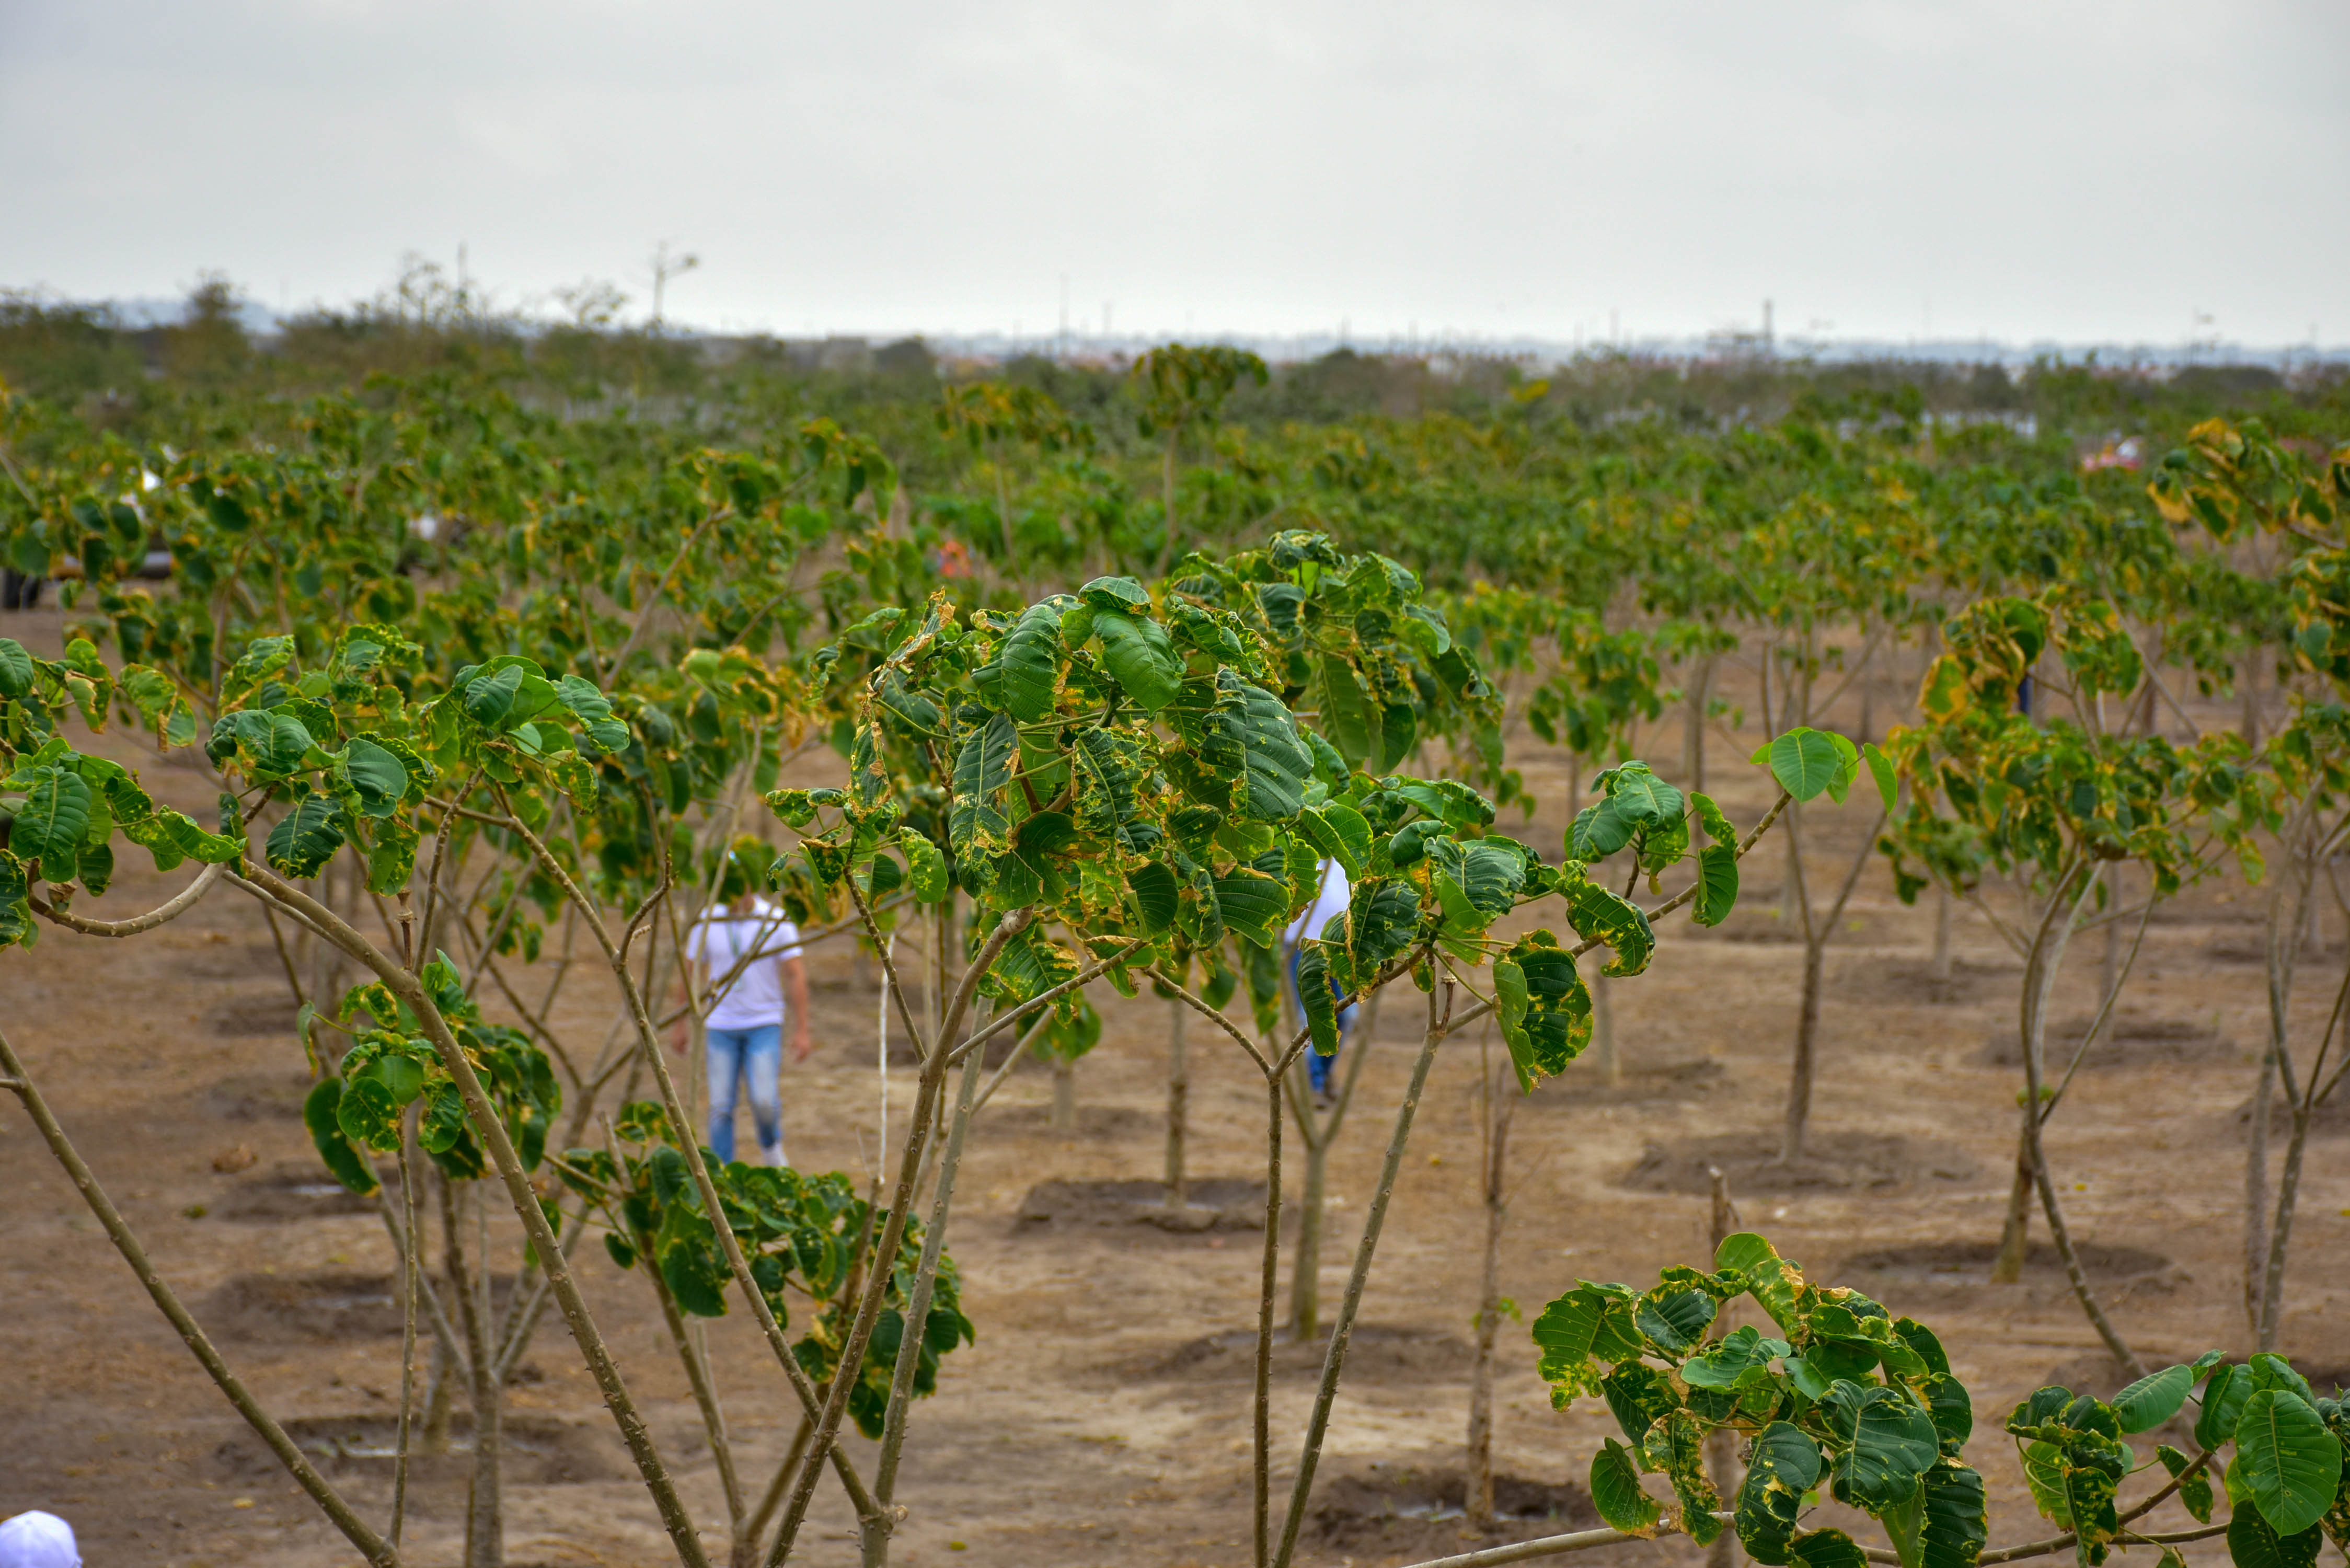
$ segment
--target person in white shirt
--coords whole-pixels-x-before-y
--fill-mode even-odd
[[[82,1562],[72,1529],[63,1518],[40,1511],[30,1511],[0,1521],[0,1568],[81,1568]]]
[[[778,908],[747,894],[714,904],[689,931],[685,954],[692,962],[697,993],[712,998],[704,1022],[710,1109],[707,1144],[723,1162],[733,1159],[737,1081],[745,1085],[764,1163],[779,1168],[786,1163],[781,1132],[780,1075],[783,1031],[787,1018],[792,1024],[792,1060],[803,1062],[814,1048],[807,1019],[807,988],[797,929]]]
[[[1321,883],[1315,902],[1283,935],[1294,1006],[1297,1008],[1300,1025],[1304,1023],[1302,994],[1296,987],[1302,940],[1320,939],[1326,922],[1347,911],[1351,897],[1351,883],[1343,867],[1334,860],[1325,860]],[[1329,1078],[1335,1056],[1325,1056],[1309,1049],[1305,1056],[1313,1093],[1317,1105],[1326,1106],[1330,1099]],[[1337,1015],[1342,1039],[1355,1019],[1356,1008],[1349,1005]]]

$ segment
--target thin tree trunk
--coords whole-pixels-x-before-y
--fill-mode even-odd
[[[2038,1095],[2043,1071],[2047,1002],[2080,907],[2095,881],[2095,874],[2077,863],[2066,870],[2051,892],[2028,954],[2020,999],[2019,1040],[2024,1061],[2027,1094],[2022,1106],[2016,1175],[1991,1279],[1995,1284],[2019,1282],[2027,1252],[2031,1189],[2042,1179],[2038,1169],[2039,1124],[2043,1113]]]
[[[2011,1284],[2020,1282],[2028,1247],[2031,1202],[2034,1183],[2029,1131],[2020,1131],[2011,1193],[2003,1219],[2001,1244],[1991,1274],[1991,1283]]]
[[[1306,1344],[1319,1337],[1319,1260],[1325,1227],[1328,1140],[1317,1129],[1301,1128],[1304,1149],[1304,1175],[1298,1208],[1300,1227],[1293,1264],[1290,1327],[1292,1341]]]
[[[1781,1160],[1791,1164],[1803,1158],[1813,1096],[1826,932],[1805,943],[1798,1024],[1784,1118]]]
[[[1594,974],[1589,986],[1593,1013],[1593,1052],[1602,1083],[1612,1089],[1621,1083],[1621,1066],[1612,1019],[1612,982],[1606,975]]]
[[[1707,732],[1712,693],[1721,655],[1709,653],[1699,664],[1693,691],[1687,701],[1683,748],[1682,771],[1690,790],[1701,791],[1706,787],[1705,772]]]
[[[1278,1272],[1283,1179],[1284,1085],[1278,1074],[1267,1074],[1268,1117],[1266,1138],[1266,1204],[1260,1272],[1260,1295],[1253,1394],[1253,1542],[1254,1568],[1268,1568],[1270,1547],[1270,1403],[1271,1361]]]
[[[1451,981],[1430,994],[1426,1031],[1397,1118],[1378,1185],[1369,1206],[1336,1323],[1333,1327],[1281,1535],[1269,1568],[1289,1568],[1304,1520],[1353,1328],[1430,1067],[1444,1035],[1446,1020],[1439,1012],[1440,992],[1449,1000]]]
[[[1074,1131],[1076,1125],[1076,1106],[1075,1088],[1075,1059],[1056,1056],[1052,1066],[1052,1099],[1049,1126],[1055,1131]]]
[[[450,1182],[442,1187],[442,1220],[452,1294],[459,1304],[460,1324],[464,1334],[472,1418],[473,1464],[467,1501],[463,1561],[466,1568],[501,1568],[503,1562],[502,1480],[498,1464],[502,1445],[501,1391],[489,1347],[485,1314],[487,1258],[467,1259],[462,1241],[461,1209],[479,1206],[480,1196],[468,1186],[461,1199],[457,1184]]]
[[[1938,879],[1936,885],[1935,927],[1930,964],[1930,975],[1936,981],[1946,982],[1951,980],[1953,971],[1951,945],[1952,899],[1949,888]]]
[[[1486,1146],[1482,1177],[1485,1231],[1475,1356],[1471,1390],[1467,1438],[1466,1514],[1471,1527],[1484,1532],[1495,1527],[1493,1457],[1493,1366],[1498,1322],[1502,1314],[1499,1273],[1502,1241],[1507,1217],[1505,1176],[1508,1131],[1518,1096],[1513,1084],[1497,1080],[1492,1071],[1482,1074],[1485,1098]]]
[[[1165,1163],[1165,1206],[1180,1210],[1189,1204],[1186,1163],[1189,1083],[1185,1030],[1189,1008],[1180,999],[1170,1002],[1170,1038]]]
[[[207,1335],[152,1264],[143,1248],[59,1124],[5,1035],[0,1033],[0,1085],[16,1095],[49,1148],[140,1282],[222,1392],[313,1501],[373,1568],[399,1568],[398,1548],[376,1534],[320,1475],[297,1446],[228,1367]]]
[[[2255,1330],[2255,1350],[2274,1351],[2281,1326],[2282,1284],[2303,1157],[2313,1116],[2308,1107],[2296,1104],[2293,1108],[2293,1124],[2281,1175]]]
[[[2310,903],[2314,870],[2306,855],[2296,856],[2293,877],[2281,882],[2271,902],[2267,930],[2266,996],[2269,1026],[2253,1096],[2246,1158],[2243,1292],[2248,1327],[2257,1341],[2265,1319],[2263,1281],[2271,1251],[2267,1184],[2271,1123],[2280,1067],[2289,1045],[2289,1010],[2305,904]]]

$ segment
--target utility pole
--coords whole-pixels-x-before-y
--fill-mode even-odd
[[[1774,353],[1773,316],[1773,302],[1768,297],[1762,301],[1762,345],[1765,358],[1772,358]]]

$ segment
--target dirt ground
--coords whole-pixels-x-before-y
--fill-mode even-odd
[[[1732,1169],[1744,1220],[1827,1282],[1851,1283],[1938,1329],[1977,1403],[1973,1459],[1992,1484],[1995,1542],[2041,1534],[1998,1421],[2009,1404],[2051,1377],[2113,1386],[2096,1342],[2044,1251],[2019,1286],[1983,1282],[2011,1168],[2019,1075],[2009,1064],[2019,968],[1985,921],[1961,909],[1957,976],[1937,983],[1924,971],[1932,915],[1897,904],[1881,863],[1866,874],[1832,951],[1812,1161],[1797,1173],[1773,1168],[1802,953],[1773,918],[1785,856],[1772,845],[1748,861],[1742,914],[1721,935],[1669,920],[1652,971],[1612,990],[1623,1080],[1607,1086],[1588,1057],[1518,1109],[1504,1287],[1527,1320],[1578,1276],[1648,1283],[1660,1265],[1706,1258],[1708,1160]],[[1248,1560],[1247,1361],[1259,1233],[1222,1220],[1188,1231],[1078,1217],[1056,1182],[1154,1179],[1160,1168],[1166,1009],[1102,992],[1104,1042],[1079,1067],[1080,1127],[1048,1129],[1049,1074],[1024,1067],[977,1121],[951,1238],[977,1335],[915,1413],[897,1560],[914,1568],[1229,1565]],[[297,1119],[305,1071],[274,949],[256,908],[229,889],[155,934],[119,943],[48,929],[35,950],[0,955],[0,1019],[157,1263],[266,1402],[334,1463],[337,1480],[379,1517],[389,1495],[379,1448],[400,1386],[391,1253],[376,1216],[328,1187]],[[136,1283],[12,1099],[0,1099],[0,1516],[37,1505],[71,1520],[90,1563],[276,1568],[356,1562],[224,1403]],[[2151,1364],[2247,1344],[2239,1285],[2245,1102],[2263,1021],[2257,946],[2264,893],[2226,881],[2196,892],[2153,927],[2117,1032],[2128,1064],[2083,1075],[2048,1140],[2070,1211],[2117,1323]],[[1474,1033],[1443,1051],[1412,1141],[1331,1430],[1302,1563],[1368,1568],[1467,1549],[1455,1519],[1482,1220],[1477,1192],[1480,1040]],[[518,1452],[509,1485],[509,1556],[514,1563],[650,1565],[674,1561],[560,1324],[543,1329],[511,1399]],[[788,1144],[802,1167],[867,1172],[879,1130],[873,971],[836,942],[811,955],[817,1055],[785,1074]],[[1522,1325],[1504,1324],[1497,1449],[1519,1535],[1589,1523],[1578,1485],[1610,1418],[1596,1401],[1553,1412]],[[2350,1140],[2334,1132],[2312,1149],[2291,1273],[2284,1348],[2312,1369],[2350,1365]],[[702,1519],[723,1520],[714,1469],[646,1287],[591,1246],[581,1251],[584,1288]],[[1323,1299],[1335,1305],[1417,1039],[1417,992],[1390,1000],[1333,1168]],[[1192,1170],[1243,1197],[1261,1176],[1261,1099],[1252,1070],[1192,1028]],[[789,1394],[739,1311],[709,1329],[733,1430],[768,1465],[791,1430]],[[420,1475],[408,1560],[455,1562],[464,1482],[450,1465]],[[1812,887],[1833,886],[1866,836],[1870,806],[1806,813]],[[1750,822],[1767,798],[1748,736],[1711,746],[1712,778],[1731,814]],[[1519,833],[1554,856],[1572,806],[1557,758],[1527,753],[1542,810]],[[1286,1470],[1311,1397],[1315,1357],[1302,1345],[1282,1356],[1276,1420]],[[564,987],[555,1021],[592,1050],[610,1022],[610,992],[587,977]],[[827,1484],[799,1561],[853,1563],[850,1514]],[[95,914],[148,909],[177,885],[130,861]],[[2076,945],[2056,1016],[2088,1013],[2102,938]],[[2295,1013],[2314,1039],[2341,963],[2337,947],[2310,968]],[[211,796],[194,767],[150,763],[149,786],[193,809]],[[0,620],[0,633],[54,648],[53,611]],[[1693,1562],[1686,1542],[1603,1553],[1616,1562]],[[889,1074],[894,1143],[911,1106],[911,1072]],[[1680,733],[1667,726],[1647,746],[1669,770]]]

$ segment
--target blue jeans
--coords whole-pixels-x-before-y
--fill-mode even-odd
[[[1336,1054],[1326,1056],[1309,1047],[1305,1056],[1312,1089],[1317,1095],[1328,1094],[1330,1075]],[[1289,965],[1291,997],[1301,1027],[1305,1022],[1298,982],[1298,972],[1303,950],[1293,949]],[[1341,1045],[1356,1017],[1357,1006],[1350,1005],[1339,1011],[1337,1017]],[[1334,977],[1329,982],[1334,1001],[1344,996]]]
[[[762,1151],[780,1149],[780,1073],[782,1025],[778,1023],[746,1029],[707,1029],[706,1057],[710,1101],[709,1146],[723,1162],[733,1160],[735,1096],[738,1079],[747,1080],[748,1095]]]

